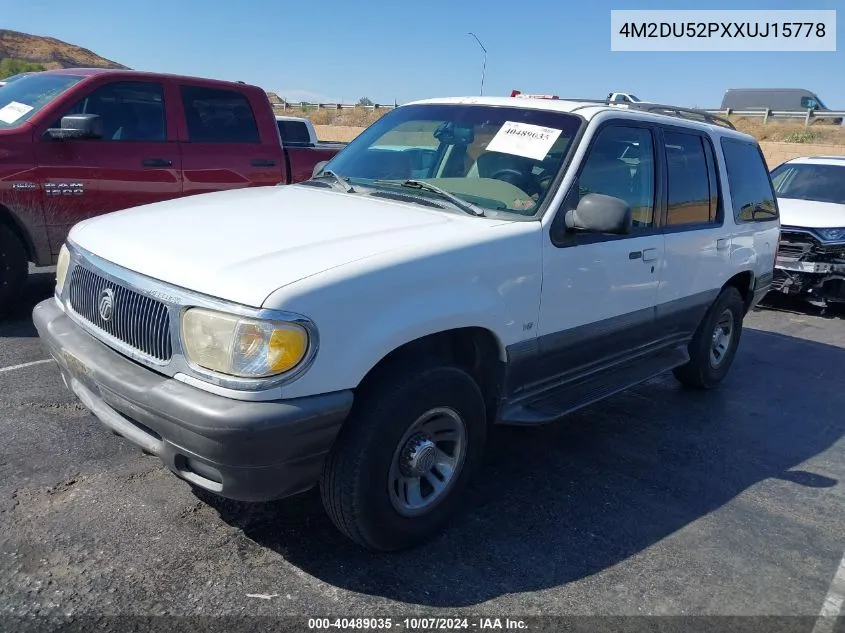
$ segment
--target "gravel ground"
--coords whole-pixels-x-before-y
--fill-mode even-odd
[[[845,389],[845,320],[823,318],[802,305],[751,313],[733,370],[720,389],[706,394],[682,390],[670,376],[659,378],[545,428],[495,430],[484,469],[477,478],[463,512],[441,539],[412,552],[390,555],[364,553],[335,532],[314,493],[276,503],[251,505],[197,497],[190,488],[126,441],[107,432],[64,387],[52,361],[0,372],[0,616],[8,629],[11,615],[75,615],[390,616],[421,614],[491,616],[578,615],[809,615],[809,631],[825,600],[845,548]],[[0,323],[0,368],[45,359],[28,313],[35,302],[51,293],[50,271],[36,273],[21,311]]]

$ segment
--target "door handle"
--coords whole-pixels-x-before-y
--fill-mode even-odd
[[[632,260],[638,259],[642,258],[642,251],[631,251],[633,252],[629,252],[629,259]]]
[[[716,243],[717,249],[718,250],[723,250],[727,248],[730,241],[726,238],[719,238]]]
[[[268,159],[251,159],[251,165],[255,167],[272,167],[276,165],[276,161]]]
[[[642,250],[642,260],[645,262],[651,262],[657,260],[658,254],[658,250],[655,248],[650,248]]]
[[[169,159],[159,158],[148,158],[142,160],[142,165],[146,167],[168,167],[172,166],[173,162]]]

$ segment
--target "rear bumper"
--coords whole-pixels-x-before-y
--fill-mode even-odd
[[[124,357],[93,338],[67,317],[54,298],[38,303],[33,312],[33,321],[45,345],[58,364],[66,384],[103,424],[158,458],[175,474],[195,485],[228,498],[246,501],[264,501],[288,496],[308,489],[318,481],[324,460],[353,402],[352,391],[345,391],[291,400],[262,402],[237,401],[206,392],[173,379],[162,376]]]

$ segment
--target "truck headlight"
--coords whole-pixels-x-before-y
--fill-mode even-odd
[[[70,262],[70,254],[65,244],[62,244],[58,257],[56,267],[56,290],[59,294],[63,289]]]
[[[838,241],[845,240],[845,226],[840,228],[825,228],[815,229],[816,231],[823,240],[828,241]]]
[[[183,348],[188,359],[203,368],[228,375],[246,378],[262,378],[281,374],[295,368],[307,354],[310,336],[304,327],[291,322],[254,319],[200,308],[190,308],[183,313],[181,324]]]

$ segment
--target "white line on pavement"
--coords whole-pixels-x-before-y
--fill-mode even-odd
[[[842,559],[831,583],[812,633],[832,633],[837,619],[842,613],[843,602],[845,602],[845,554]]]
[[[28,367],[47,363],[54,362],[53,359],[41,359],[43,360],[34,361],[26,363],[4,367],[0,368],[0,373],[11,371]]]

